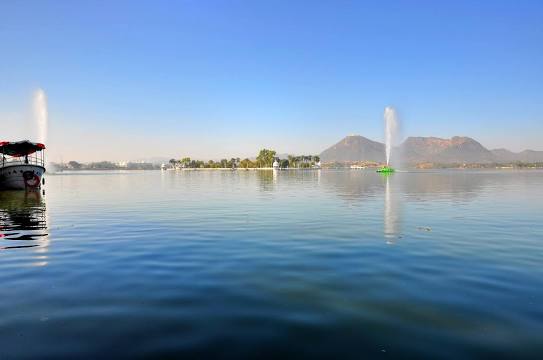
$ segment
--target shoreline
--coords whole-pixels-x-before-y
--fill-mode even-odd
[[[359,168],[337,167],[309,168],[297,168],[277,169],[271,168],[239,168],[235,169],[227,168],[192,168],[173,170],[175,169],[168,169],[164,170],[158,169],[95,169],[54,171],[54,170],[47,171],[47,175],[60,174],[65,173],[69,174],[84,173],[111,172],[120,172],[124,173],[135,172],[142,172],[155,171],[169,173],[201,171],[228,171],[232,172],[237,171],[276,171],[280,172],[315,171],[323,170],[326,171],[334,171],[371,172],[375,172],[377,168]],[[410,168],[396,169],[400,172],[417,172],[440,171],[498,171],[503,172],[526,171],[539,171],[543,170],[543,167],[506,167],[484,168],[452,168]]]
[[[173,169],[166,169],[160,171],[170,171],[174,172],[183,171],[212,171],[216,170],[221,171],[256,171],[263,170],[270,171],[268,170],[285,171],[292,171],[299,170],[297,171],[317,170],[321,170],[321,168],[281,168],[265,167],[263,168],[195,168]]]

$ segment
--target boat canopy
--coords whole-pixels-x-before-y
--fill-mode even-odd
[[[18,157],[32,154],[38,151],[41,151],[45,149],[45,145],[41,143],[34,143],[27,140],[16,142],[0,141],[0,153],[10,156]]]

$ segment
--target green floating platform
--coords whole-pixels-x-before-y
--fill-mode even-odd
[[[378,173],[391,173],[395,172],[395,169],[392,168],[388,166],[386,166],[382,167],[383,168],[377,170]]]

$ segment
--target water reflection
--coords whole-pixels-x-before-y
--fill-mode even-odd
[[[513,176],[497,176],[491,173],[475,172],[444,171],[434,173],[413,171],[415,172],[404,172],[392,174],[390,178],[390,189],[398,193],[404,193],[406,201],[423,201],[441,199],[460,202],[467,202],[472,201],[490,185],[506,186],[519,180]],[[357,203],[373,198],[377,198],[382,195],[386,184],[381,176],[372,170],[366,171],[324,171],[320,184],[325,188],[331,190],[339,197],[347,201]]]
[[[277,182],[277,170],[255,170],[259,184],[259,189],[262,191],[266,192],[273,191]]]
[[[384,213],[384,217],[383,221],[384,225],[384,235],[387,244],[394,244],[400,236],[401,220],[401,205],[399,193],[397,187],[391,188],[391,184],[394,180],[392,174],[383,174],[382,176],[385,180]]]
[[[408,201],[424,201],[440,199],[457,202],[468,202],[472,201],[478,196],[493,182],[499,181],[502,185],[511,180],[508,176],[503,176],[497,177],[490,173],[478,172],[474,171],[472,172],[452,171],[447,171],[431,173],[432,172],[414,172],[397,174],[402,176],[402,189]]]
[[[383,182],[378,174],[367,171],[330,171],[324,171],[319,184],[326,189],[330,190],[342,199],[349,202],[358,203],[382,194],[383,188]]]
[[[38,262],[34,265],[46,265],[46,255],[48,243],[46,206],[42,194],[38,191],[0,191],[0,250],[34,247]]]
[[[301,188],[305,190],[316,185],[320,185],[321,177],[321,170],[317,170],[309,169],[305,170],[295,169],[286,170],[266,169],[255,171],[259,189],[265,192],[278,190],[280,186],[283,191],[297,191],[297,189]]]

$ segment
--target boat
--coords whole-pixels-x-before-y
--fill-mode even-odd
[[[388,166],[384,166],[376,171],[379,173],[391,173],[395,172],[395,169],[392,168]]]
[[[40,143],[34,143],[27,140],[15,142],[0,141],[0,190],[39,190],[44,183],[45,163],[45,145]]]

